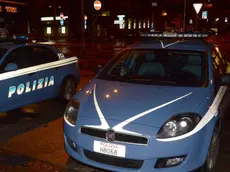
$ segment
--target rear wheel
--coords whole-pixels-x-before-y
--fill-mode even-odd
[[[201,172],[215,172],[217,164],[217,160],[219,151],[219,143],[220,145],[219,134],[220,134],[219,129],[220,128],[216,127],[213,134],[209,150],[206,160],[206,161],[202,168],[201,167]]]
[[[61,94],[61,98],[66,101],[70,101],[72,99],[76,92],[76,84],[73,78],[70,77],[66,79],[65,80],[62,86]]]

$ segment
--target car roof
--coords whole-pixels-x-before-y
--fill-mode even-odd
[[[201,51],[207,51],[207,50],[211,45],[211,44],[202,40],[178,40],[166,39],[162,40],[146,39],[147,40],[142,40],[133,44],[128,47],[130,49],[171,49],[182,50]]]
[[[45,44],[41,44],[31,43],[20,43],[22,44],[17,43],[13,43],[9,42],[10,43],[5,42],[7,43],[0,43],[0,48],[8,49],[12,49],[21,47],[26,46],[33,46],[40,47],[38,46],[43,47],[52,48],[53,50],[53,47],[49,45]]]

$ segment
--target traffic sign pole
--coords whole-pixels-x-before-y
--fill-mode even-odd
[[[93,30],[92,39],[92,43],[94,43],[95,29],[95,24],[98,17],[98,16],[97,12],[101,9],[102,5],[102,3],[98,0],[96,0],[94,3],[94,8],[96,11],[95,15],[95,19],[93,23]]]

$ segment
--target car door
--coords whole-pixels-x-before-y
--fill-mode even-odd
[[[57,83],[60,82],[58,76],[57,68],[55,66],[55,61],[56,63],[59,59],[57,55],[51,48],[40,46],[32,46],[28,47],[28,55],[30,59],[33,59],[33,65],[35,65],[37,70],[38,70],[37,75],[36,73],[38,80],[38,88],[37,93],[39,96],[39,100],[45,100],[54,97],[57,92]]]
[[[10,110],[32,103],[36,101],[36,82],[37,78],[36,73],[32,70],[31,69],[30,63],[27,56],[25,47],[21,47],[13,50],[8,53],[8,54],[1,65],[0,80],[1,84],[0,95],[1,95],[0,102],[0,111],[2,112]]]

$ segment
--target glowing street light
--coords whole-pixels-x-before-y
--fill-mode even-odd
[[[162,14],[162,16],[167,16],[167,12],[165,11],[163,11]]]

